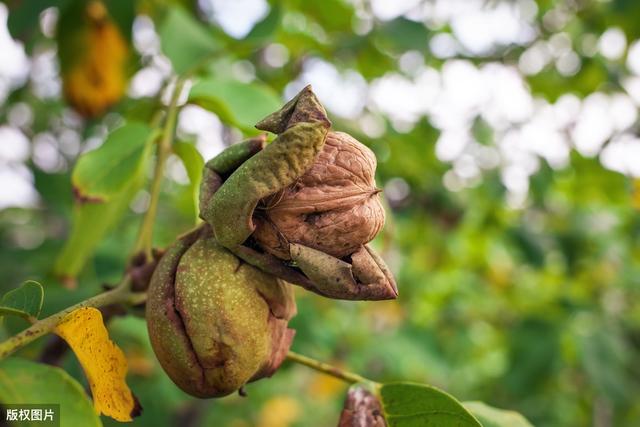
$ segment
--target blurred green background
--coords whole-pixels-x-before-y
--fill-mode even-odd
[[[0,6],[0,15],[9,21],[0,31],[0,294],[31,278],[45,284],[45,313],[52,313],[101,290],[103,284],[119,281],[149,196],[144,188],[134,197],[120,222],[103,238],[72,288],[50,273],[70,230],[72,206],[70,172],[79,154],[96,146],[125,118],[150,119],[174,73],[185,71],[184,55],[203,52],[194,78],[216,79],[221,96],[215,103],[183,106],[177,136],[195,145],[206,160],[247,133],[254,93],[282,102],[311,82],[338,130],[348,131],[374,150],[378,158],[377,184],[384,189],[389,208],[386,228],[374,243],[396,274],[401,294],[396,302],[336,302],[299,290],[293,349],[380,381],[407,380],[437,385],[462,400],[481,400],[498,407],[520,411],[536,426],[636,426],[640,421],[640,183],[640,146],[637,117],[640,94],[640,3],[631,0],[589,1],[413,0],[237,1],[105,1],[109,22],[126,42],[124,49],[103,33],[104,22],[89,24],[71,14],[92,4],[74,1],[13,1]],[[274,377],[247,386],[248,396],[202,401],[183,394],[165,376],[151,353],[143,318],[132,314],[112,319],[108,329],[129,359],[129,383],[145,410],[132,424],[142,426],[318,427],[336,425],[346,388],[341,382],[286,362]],[[155,235],[156,244],[163,247],[194,224],[193,193],[183,166],[173,157],[166,172]],[[93,93],[77,82],[84,105],[62,88],[74,87],[69,63],[99,53],[87,66],[101,65],[112,90]],[[68,352],[59,363],[85,384],[75,357]],[[112,70],[105,66],[120,48],[131,52],[125,64]],[[37,360],[48,340],[43,338],[20,353]],[[0,329],[3,339],[25,325],[10,319]]]

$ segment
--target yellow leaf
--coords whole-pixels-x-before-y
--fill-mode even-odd
[[[74,62],[64,69],[62,74],[63,82],[63,91],[66,99],[79,113],[86,117],[95,117],[101,115],[108,108],[121,99],[126,90],[128,82],[127,69],[130,51],[127,42],[122,35],[119,29],[108,16],[106,8],[101,1],[90,1],[86,6],[84,23],[78,24],[77,34],[73,38],[83,38],[82,43],[83,49],[74,53]]]
[[[87,377],[92,393],[96,411],[120,421],[131,421],[133,417],[139,415],[141,408],[137,400],[125,382],[127,370],[127,362],[121,349],[112,342],[104,325],[101,312],[94,308],[88,307],[75,310],[67,315],[58,325],[54,332],[67,342],[76,355]]]

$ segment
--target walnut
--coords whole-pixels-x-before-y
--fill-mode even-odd
[[[292,342],[294,331],[286,327],[296,311],[293,292],[287,283],[240,260],[216,242],[208,226],[204,226],[178,239],[161,258],[151,278],[146,306],[147,326],[152,347],[161,365],[176,385],[189,394],[200,398],[221,397],[240,389],[247,383],[272,375],[283,361]]]
[[[341,132],[329,132],[322,150],[311,167],[293,184],[262,200],[254,216],[256,227],[254,237],[266,251],[282,259],[290,259],[289,243],[301,244],[324,252],[339,258],[352,254],[362,245],[372,240],[384,225],[385,217],[379,196],[380,190],[376,188],[374,176],[376,165],[376,158],[372,151],[348,134]]]

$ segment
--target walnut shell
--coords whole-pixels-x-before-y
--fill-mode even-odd
[[[372,240],[381,229],[385,220],[384,211],[379,198],[374,178],[376,159],[373,152],[350,135],[342,132],[329,132],[322,150],[309,170],[290,186],[262,200],[255,212],[254,219],[256,226],[254,237],[266,251],[282,259],[290,260],[289,243],[301,244],[341,258],[353,253],[362,245]]]

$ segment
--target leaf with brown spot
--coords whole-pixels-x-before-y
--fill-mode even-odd
[[[119,421],[130,421],[141,413],[141,406],[125,382],[127,370],[127,362],[121,349],[110,340],[107,330],[104,325],[101,312],[92,306],[75,310],[67,315],[58,325],[55,329],[55,333],[65,340],[73,350],[82,366],[90,386],[96,411]]]

